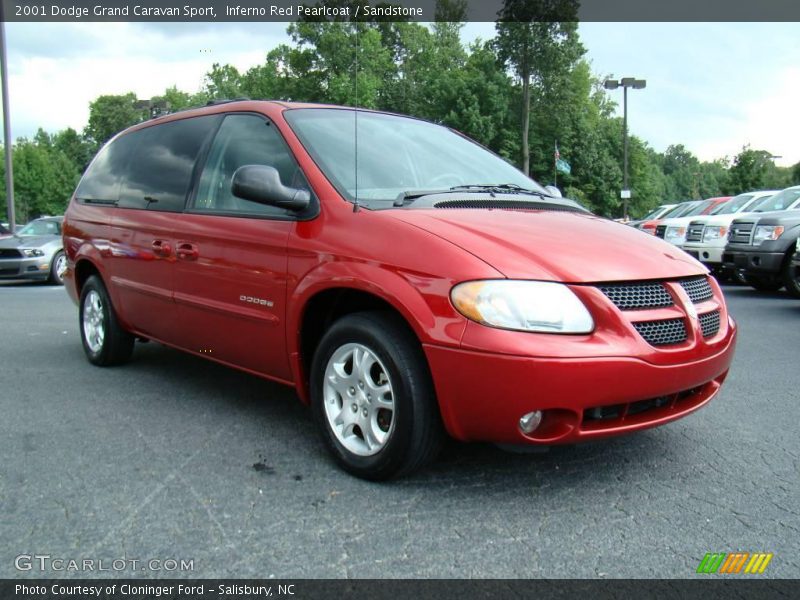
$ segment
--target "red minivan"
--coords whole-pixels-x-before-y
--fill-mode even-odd
[[[383,479],[412,471],[433,459],[447,433],[458,440],[537,445],[572,443],[635,431],[667,423],[699,409],[718,393],[733,358],[736,330],[718,285],[699,262],[662,240],[597,216],[528,178],[499,157],[451,129],[413,118],[349,108],[276,102],[235,101],[156,118],[120,133],[97,154],[72,197],[63,228],[68,262],[65,285],[78,307],[83,348],[90,362],[103,367],[128,361],[136,339],[148,339],[294,387],[303,402],[310,404],[327,447],[347,471],[368,479]]]

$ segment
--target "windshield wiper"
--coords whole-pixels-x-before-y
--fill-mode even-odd
[[[406,201],[429,195],[454,193],[471,191],[489,193],[492,197],[496,194],[518,194],[533,195],[542,198],[546,197],[546,194],[525,188],[512,183],[505,183],[503,184],[467,184],[450,187],[449,189],[437,190],[414,190],[401,192],[394,201],[394,207],[400,207],[404,206]]]

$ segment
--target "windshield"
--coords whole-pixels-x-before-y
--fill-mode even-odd
[[[676,207],[663,216],[662,219],[679,217],[684,216],[694,207],[700,202],[698,201],[690,201],[680,204]]]
[[[343,109],[293,109],[284,112],[286,119],[314,160],[339,192],[347,199],[375,207],[390,207],[401,193],[448,190],[452,187],[477,184],[498,185],[509,184],[549,196],[542,187],[498,156],[447,128],[412,118]]]
[[[765,198],[757,203],[749,209],[754,212],[765,212],[783,210],[790,208],[800,197],[800,187],[792,187],[784,190],[772,196]]]
[[[649,220],[656,219],[661,212],[667,212],[673,209],[667,209],[662,205],[652,211],[644,216],[641,220]]]
[[[19,231],[18,235],[23,236],[35,236],[56,235],[60,235],[61,232],[60,223],[54,220],[37,220],[31,222]]]
[[[741,194],[733,198],[729,201],[721,204],[713,210],[710,214],[715,215],[733,214],[738,212],[747,205],[749,201],[753,198],[754,194],[749,193],[747,194]]]
[[[703,214],[706,209],[713,204],[713,200],[707,200],[701,202],[693,207],[692,209],[685,213],[680,216],[697,216]]]

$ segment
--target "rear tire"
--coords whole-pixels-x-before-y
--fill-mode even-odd
[[[99,366],[108,366],[124,364],[130,359],[134,345],[134,337],[120,326],[110,298],[102,281],[99,276],[93,275],[86,280],[81,293],[79,307],[79,326],[83,347],[88,360],[93,364]]]
[[[444,433],[428,365],[419,342],[402,320],[387,312],[371,311],[348,315],[335,322],[324,335],[315,353],[310,374],[310,390],[313,413],[325,444],[341,467],[353,475],[370,480],[384,480],[414,471],[433,460],[444,442]]]

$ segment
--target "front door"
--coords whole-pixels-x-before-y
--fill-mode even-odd
[[[287,246],[289,235],[294,226],[294,216],[285,210],[236,198],[231,191],[232,175],[242,165],[269,165],[277,169],[285,186],[305,185],[301,171],[275,126],[263,116],[251,114],[231,114],[226,116],[212,144],[204,167],[200,175],[195,196],[176,227],[175,299],[181,347],[255,372],[290,381],[291,373],[287,356],[285,331],[286,303]]]

